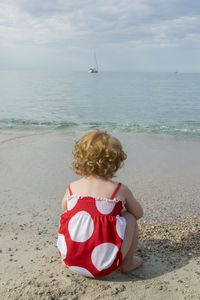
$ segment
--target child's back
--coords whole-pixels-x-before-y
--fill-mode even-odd
[[[84,177],[70,184],[71,189],[73,190],[73,194],[84,195],[86,195],[96,197],[100,197],[109,198],[112,194],[116,187],[117,183],[112,181],[113,180],[108,180],[102,177],[95,177],[89,176],[91,177]],[[122,191],[122,187],[120,190],[119,188],[117,195],[120,200],[126,200],[123,198],[125,198]]]
[[[92,138],[88,138],[89,133],[84,136],[75,146],[75,157],[74,168],[77,173],[86,176],[70,184],[63,199],[62,207],[65,212],[61,217],[58,241],[57,243],[61,257],[66,265],[73,271],[85,276],[94,277],[101,277],[106,275],[121,267],[122,271],[126,272],[140,265],[142,261],[137,259],[133,262],[131,256],[135,247],[133,244],[137,243],[137,237],[133,242],[133,229],[136,234],[136,221],[141,215],[141,207],[127,187],[111,180],[112,177],[119,167],[121,163],[126,157],[118,140],[114,139],[105,132],[91,131]],[[111,165],[113,151],[115,156]],[[125,204],[130,213],[125,211]],[[107,158],[107,165],[105,162]]]

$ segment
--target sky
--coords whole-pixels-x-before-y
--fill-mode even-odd
[[[95,48],[100,71],[149,72],[200,72],[200,0],[194,0],[63,0],[0,0],[0,69],[45,70],[55,70],[86,71],[93,63],[93,52]]]

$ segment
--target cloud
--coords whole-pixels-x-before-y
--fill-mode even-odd
[[[143,62],[144,70],[147,64],[152,67],[160,54],[160,62],[165,61],[167,56],[171,57],[170,62],[173,68],[181,52],[182,58],[180,64],[185,61],[185,55],[193,58],[192,64],[196,68],[200,43],[200,0],[194,0],[147,0],[75,0],[71,1],[61,0],[0,0],[0,52],[1,64],[8,62],[11,67],[14,62],[25,65],[24,60],[33,66],[44,64],[45,59],[48,66],[63,65],[65,60],[67,65],[72,67],[87,64],[88,53],[94,46],[101,51],[101,57],[109,68],[117,66],[127,68],[138,65],[138,70]],[[187,52],[190,48],[191,55]],[[158,64],[159,69],[163,68]]]
[[[71,39],[75,39],[79,36],[83,36],[87,33],[82,29],[81,30],[78,25],[77,27],[75,22],[72,22],[73,17],[73,13],[63,14],[55,14],[55,13],[50,16],[45,18],[31,15],[25,10],[21,10],[18,6],[8,3],[0,3],[0,36],[1,42],[30,42],[38,44],[44,44],[61,42],[70,41]],[[76,14],[77,19],[78,14]]]
[[[105,1],[79,0],[72,1],[56,0],[41,1],[37,0],[17,0],[13,1],[9,0],[2,0],[0,3],[0,36],[1,42],[15,42],[39,44],[69,45],[96,42],[104,45],[109,44],[124,44],[131,45],[135,47],[172,47],[178,44],[179,41],[184,40],[199,41],[200,15],[194,15],[199,2],[193,1],[188,5],[186,1],[174,0],[165,1],[163,0],[154,0],[150,1],[144,0],[109,0]],[[181,13],[186,15],[180,15],[179,9],[181,8]]]
[[[200,26],[200,15],[196,16],[185,16],[175,19],[161,21],[157,22],[153,22],[149,24],[143,24],[140,26],[138,26],[137,33],[141,32],[142,39],[138,38],[133,39],[130,43],[135,46],[140,48],[149,47],[153,48],[158,47],[171,47],[178,46],[181,42],[186,40],[194,42],[200,42],[200,34],[199,30]]]

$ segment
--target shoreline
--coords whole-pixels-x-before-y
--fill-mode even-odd
[[[55,127],[47,127],[25,128],[27,127],[21,128],[0,128],[0,144],[16,138],[21,138],[30,136],[34,135],[53,134],[65,134],[63,135],[74,134],[74,135],[78,134],[81,136],[86,132],[95,128],[107,131],[113,135],[118,136],[139,136],[166,139],[171,139],[177,141],[182,140],[196,142],[200,142],[200,136],[196,135],[182,134],[181,133],[177,134],[173,134],[166,132],[154,132],[136,131],[127,129],[121,130],[114,126],[109,127],[105,126],[100,127],[97,123],[96,127],[92,125],[88,126],[75,126],[63,128]]]
[[[143,299],[147,298],[158,299],[198,299],[200,294],[199,279],[200,251],[198,247],[200,242],[200,141],[194,140],[176,139],[172,137],[137,134],[113,133],[119,138],[128,154],[128,158],[115,180],[119,180],[128,185],[144,208],[144,217],[139,221],[140,237],[138,252],[144,259],[144,265],[139,269],[124,275],[118,271],[100,280],[93,280],[82,277],[62,268],[56,245],[57,236],[61,211],[61,200],[68,184],[77,177],[69,167],[72,157],[71,151],[73,144],[84,132],[69,131],[38,132],[23,136],[11,136],[9,141],[0,143],[0,179],[1,183],[0,192],[1,209],[0,218],[1,235],[0,240],[0,271],[1,298],[6,300],[25,299],[108,299]]]
[[[117,134],[113,133],[122,143],[124,149],[128,156],[123,167],[118,171],[117,176],[113,180],[120,181],[129,187],[145,209],[145,218],[150,219],[160,219],[168,222],[169,216],[173,222],[177,217],[185,217],[197,214],[200,215],[200,141],[194,140],[177,139],[170,136],[157,136],[138,134]],[[27,134],[22,133],[17,136],[8,137],[9,139],[0,143],[0,152],[2,159],[3,167],[9,166],[10,173],[7,169],[1,171],[2,191],[10,190],[17,189],[23,200],[26,192],[31,192],[29,199],[29,204],[37,203],[39,199],[46,198],[51,201],[51,199],[58,199],[57,203],[51,203],[58,214],[59,199],[61,199],[69,183],[79,177],[73,172],[70,167],[72,160],[72,148],[75,141],[81,137],[83,133],[79,131],[49,131],[47,132],[31,132]],[[17,176],[17,185],[13,186],[8,182],[12,181],[14,184]],[[44,204],[48,205],[45,199]],[[19,190],[19,185],[23,188]],[[37,176],[40,175],[41,181]],[[23,203],[27,207],[27,203]],[[19,202],[19,209],[21,205]]]

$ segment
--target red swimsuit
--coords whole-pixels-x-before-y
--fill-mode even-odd
[[[122,183],[118,183],[117,187],[110,198],[105,198],[86,196],[73,195],[70,186],[69,187],[70,196],[66,197],[67,205],[67,210],[61,217],[60,226],[57,244],[61,257],[67,266],[73,271],[79,274],[89,277],[102,277],[112,272],[121,266],[122,260],[122,255],[120,249],[123,241],[126,225],[126,221],[124,217],[121,217],[121,211],[125,203],[114,198]]]

